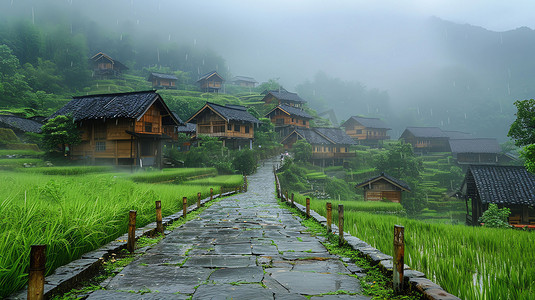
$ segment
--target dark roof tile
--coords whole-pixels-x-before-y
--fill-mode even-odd
[[[477,138],[475,139],[450,139],[449,142],[452,154],[453,153],[496,153],[496,154],[501,152],[501,148],[497,140],[493,138]]]
[[[42,124],[40,122],[11,115],[0,115],[0,127],[5,127],[24,132],[40,133]]]
[[[360,183],[355,186],[359,188],[370,183],[378,180],[382,178],[386,179],[387,180],[405,190],[410,191],[410,188],[406,182],[404,181],[391,176],[383,172],[379,175],[371,178]]]
[[[363,126],[367,128],[371,128],[384,129],[390,130],[391,128],[388,127],[385,122],[381,120],[378,118],[371,118],[355,116],[353,116],[349,119],[352,119],[357,122],[361,124]]]
[[[416,137],[429,138],[448,138],[448,137],[440,128],[436,127],[407,127],[405,131],[407,131],[411,133]]]

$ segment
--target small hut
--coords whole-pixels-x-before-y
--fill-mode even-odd
[[[393,177],[383,172],[378,176],[369,179],[361,183],[356,185],[356,188],[363,188],[365,200],[372,201],[377,201],[388,200],[388,201],[400,203],[402,199],[402,192],[405,191],[411,192],[409,186],[403,181]]]

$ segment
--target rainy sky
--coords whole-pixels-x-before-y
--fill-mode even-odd
[[[1,0],[0,9],[7,13],[14,12],[28,18],[32,17],[27,5],[50,2],[58,7],[91,15],[98,23],[107,25],[111,30],[120,31],[126,26],[134,26],[139,33],[150,33],[163,39],[212,49],[226,59],[228,66],[233,74],[254,77],[260,82],[275,78],[290,88],[308,79],[321,70],[332,76],[348,80],[357,80],[368,86],[387,90],[393,88],[397,80],[409,72],[417,72],[421,68],[448,63],[432,41],[438,37],[428,34],[426,23],[432,16],[461,24],[467,23],[494,31],[507,31],[523,26],[535,28],[535,19],[531,16],[535,8],[535,2],[526,0],[512,1],[472,0],[385,0],[379,1],[347,0],[322,1],[318,0],[275,0],[267,1],[233,0],[209,1],[145,0]],[[37,10],[32,12],[37,15],[41,12]]]

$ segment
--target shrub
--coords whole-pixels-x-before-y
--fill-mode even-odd
[[[512,227],[508,224],[508,218],[510,214],[510,209],[505,207],[500,209],[496,204],[491,203],[488,208],[478,220],[480,222],[486,227],[499,228],[508,228]]]
[[[248,175],[253,173],[255,172],[257,167],[257,163],[254,152],[251,150],[240,150],[242,151],[238,151],[234,159],[232,164],[235,169],[242,174]]]
[[[0,145],[4,144],[19,143],[20,143],[20,141],[13,131],[13,130],[5,128],[0,128]]]

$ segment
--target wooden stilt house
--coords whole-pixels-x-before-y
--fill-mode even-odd
[[[363,188],[365,200],[372,201],[381,201],[386,200],[388,201],[400,203],[402,199],[402,192],[405,191],[411,192],[409,186],[403,181],[393,177],[383,172],[378,176],[369,179],[361,183],[356,185],[356,188]]]
[[[119,77],[122,73],[129,69],[125,65],[118,61],[113,59],[109,55],[99,52],[90,58],[89,62],[92,67],[94,77],[103,78],[108,78]]]
[[[378,118],[369,118],[356,116],[352,116],[345,122],[340,126],[345,128],[345,132],[355,140],[358,144],[367,145],[378,145],[384,140],[391,139],[387,134],[387,130],[391,130],[386,124],[386,123]]]
[[[223,77],[219,75],[216,71],[212,71],[200,77],[197,81],[198,85],[199,84],[201,92],[217,93],[219,92],[223,85],[223,81],[224,81]]]
[[[177,85],[178,79],[176,76],[168,74],[155,73],[151,73],[148,78],[147,81],[151,82],[154,89],[177,89]]]
[[[125,93],[94,95],[75,97],[61,109],[51,116],[51,118],[58,115],[71,115],[79,127],[82,141],[79,145],[71,146],[71,156],[75,159],[86,159],[93,163],[104,163],[118,165],[151,166],[161,167],[162,157],[162,144],[164,140],[172,138],[164,132],[173,132],[178,125],[184,125],[171,112],[159,94],[154,91],[141,91]]]

